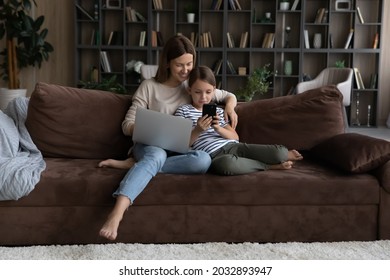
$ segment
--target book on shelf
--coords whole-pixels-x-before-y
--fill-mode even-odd
[[[152,29],[151,38],[151,46],[153,47],[157,47],[157,31],[153,30]]]
[[[274,43],[274,39],[275,35],[274,33],[266,33],[264,36],[264,38],[262,44],[262,48],[273,48]]]
[[[358,68],[356,67],[353,68],[354,72],[355,80],[357,87],[357,89],[365,89],[365,87],[362,79],[361,74]]]
[[[146,18],[139,12],[131,7],[132,6],[127,6],[126,9],[126,18],[128,22],[146,22]]]
[[[93,29],[91,33],[91,45],[99,45],[100,43],[100,31],[95,29]]]
[[[241,34],[240,45],[239,47],[241,48],[245,48],[247,47],[248,39],[248,31],[244,32]]]
[[[304,35],[305,47],[306,49],[310,49],[310,45],[309,38],[308,30],[306,28],[304,31]]]
[[[221,6],[223,2],[223,0],[213,0],[212,4],[211,5],[211,10],[220,10]]]
[[[241,6],[238,0],[229,0],[229,6],[231,10],[241,10]]]
[[[83,13],[88,19],[93,20],[94,20],[94,17],[86,10],[80,5],[77,3],[75,3],[76,6],[81,13],[82,11],[82,15]]]
[[[234,48],[235,46],[234,39],[232,35],[228,32],[227,33],[227,37],[228,47],[230,48]]]
[[[242,10],[241,3],[240,5],[239,0],[234,0],[235,5],[237,10]]]
[[[237,73],[231,61],[229,60],[226,61],[227,67],[227,71],[228,69],[229,74],[233,74],[233,75],[237,74]]]
[[[100,53],[101,63],[103,71],[108,73],[111,72],[112,72],[111,67],[110,61],[109,60],[108,55],[106,51],[101,51]]]
[[[137,19],[139,20],[137,21],[145,22],[147,21],[145,17],[139,12],[136,10],[135,9],[135,14]]]
[[[214,45],[211,33],[212,32],[208,31],[207,34],[208,39],[209,47],[213,48],[214,46]]]
[[[195,32],[191,32],[190,37],[191,42],[195,47],[198,46],[198,33]]]
[[[350,29],[350,31],[348,35],[347,39],[345,43],[344,49],[348,49],[350,47],[354,31],[354,29]]]
[[[210,31],[208,31],[203,33],[202,33],[200,37],[199,38],[199,47],[203,47],[205,48],[212,47],[214,46],[212,36]],[[191,35],[191,42],[193,39],[196,44],[197,39],[197,37],[192,34]],[[195,47],[197,45],[195,44],[194,44]]]
[[[111,31],[107,40],[107,45],[114,45],[118,43],[118,32],[116,31]]]
[[[159,31],[157,31],[157,46],[164,46],[165,42],[164,44],[164,40],[161,32]]]
[[[326,9],[324,8],[319,8],[317,11],[316,17],[315,18],[314,23],[322,23],[323,21],[323,19],[325,15]]]
[[[117,31],[111,31],[110,33],[107,41],[107,45],[122,45],[123,43],[123,32]]]
[[[155,10],[161,10],[163,9],[162,0],[153,0],[153,5]]]
[[[91,36],[90,45],[95,45],[97,44],[96,37],[96,31],[94,28],[91,33]]]
[[[164,45],[164,41],[162,35],[162,33],[160,31],[152,30],[151,43],[152,47],[162,46]]]
[[[379,33],[376,33],[374,36],[372,48],[375,49],[379,48],[378,47],[379,39]]]
[[[360,23],[364,24],[362,23],[364,23],[364,18],[363,17],[359,6],[356,7],[356,8],[358,16]]]
[[[200,39],[201,39],[200,42],[200,47],[202,47],[206,48],[210,47],[209,39],[209,35],[208,32],[204,32],[203,34],[202,32]]]
[[[219,74],[221,69],[222,63],[223,62],[222,59],[219,59],[215,64],[213,68],[214,75],[218,75]]]
[[[373,73],[372,75],[371,73],[370,84],[370,89],[376,89],[377,87],[377,77],[378,77],[377,73]]]
[[[299,3],[299,0],[294,0],[293,5],[292,3],[291,11],[295,11],[296,10]]]
[[[328,9],[325,9],[324,15],[323,15],[321,23],[322,22],[323,23],[327,23],[328,21],[328,17],[329,13]]]
[[[146,31],[141,31],[140,34],[139,42],[139,46],[143,47],[144,45],[145,47],[146,35]]]

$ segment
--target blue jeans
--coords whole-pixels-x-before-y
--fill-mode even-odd
[[[132,204],[136,197],[142,192],[149,182],[158,172],[176,174],[193,174],[206,173],[211,163],[211,159],[208,153],[201,151],[190,150],[187,154],[179,154],[170,152],[158,147],[145,145],[138,143],[133,146],[133,153],[136,163],[127,173],[121,182],[118,189],[114,192],[113,196],[123,195],[129,198]]]

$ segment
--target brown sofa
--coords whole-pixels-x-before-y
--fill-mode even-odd
[[[390,239],[390,144],[386,141],[344,131],[342,100],[341,94],[333,85],[301,94],[240,104],[237,108],[239,119],[238,133],[242,142],[255,143],[276,143],[300,150],[304,155],[304,160],[297,162],[291,170],[258,172],[241,176],[193,175],[158,174],[128,210],[120,227],[117,242],[134,243],[250,242],[323,241],[375,240]],[[125,158],[132,141],[121,133],[121,122],[131,102],[129,97],[103,92],[38,83],[30,99],[26,124],[34,142],[43,154],[47,166],[34,190],[27,196],[17,201],[0,201],[0,245],[71,244],[104,243],[108,241],[98,236],[98,231],[115,203],[112,194],[125,174],[125,170],[97,167],[99,160],[107,158]]]

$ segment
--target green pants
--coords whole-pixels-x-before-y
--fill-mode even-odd
[[[255,144],[235,143],[231,143],[226,145],[217,151],[211,154],[212,160],[210,171],[220,175],[236,175],[245,174],[268,169],[272,165],[279,164],[287,160],[288,156],[288,149],[281,145],[265,145]]]

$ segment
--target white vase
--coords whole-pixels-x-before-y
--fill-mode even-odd
[[[317,49],[321,48],[322,46],[322,37],[321,33],[315,33],[313,39],[313,47]]]
[[[9,102],[18,97],[25,97],[26,95],[27,89],[16,89],[0,88],[0,110],[4,111],[8,105]]]
[[[284,71],[285,75],[289,75],[288,76],[292,74],[292,61],[290,60],[286,60],[285,63],[284,67]]]
[[[290,3],[288,2],[280,2],[280,10],[284,11],[289,10]]]
[[[195,13],[187,13],[187,22],[190,23],[194,23],[195,19]]]

